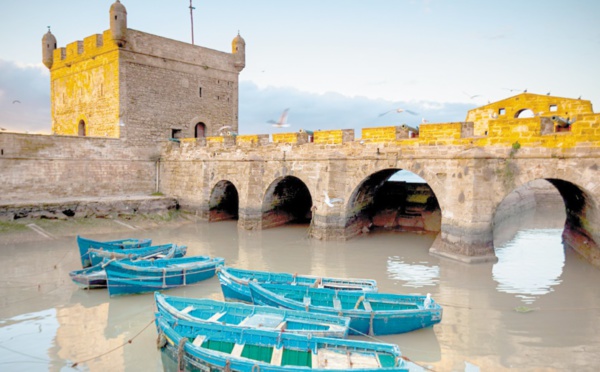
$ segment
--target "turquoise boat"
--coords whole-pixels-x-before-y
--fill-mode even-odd
[[[110,261],[105,267],[108,290],[110,296],[151,292],[189,285],[214,277],[216,267],[224,264],[224,258],[213,258],[206,256],[189,257],[155,260],[142,260],[134,261],[130,260]]]
[[[258,328],[304,334],[310,334],[314,336],[344,338],[348,335],[349,318],[275,308],[266,306],[256,306],[239,303],[225,302],[203,298],[198,299],[194,298],[177,297],[164,295],[155,291],[155,304],[162,316],[198,322],[214,322],[244,328]]]
[[[341,291],[323,288],[315,288],[276,284],[261,284],[250,281],[249,285],[254,303],[258,305],[264,305],[325,314],[345,316],[350,318],[350,335],[382,335],[403,333],[426,327],[433,326],[441,321],[443,310],[430,296],[375,293],[362,293],[354,291]]]
[[[252,281],[260,283],[287,284],[293,285],[326,288],[341,290],[364,292],[377,292],[377,284],[375,280],[367,279],[356,279],[342,278],[322,277],[307,275],[300,275],[288,273],[282,273],[259,271],[226,267],[219,267],[217,274],[225,300],[253,303],[248,283]]]
[[[107,280],[106,273],[102,264],[100,263],[93,266],[78,270],[74,270],[69,273],[71,280],[81,288],[86,289],[91,289],[106,288],[107,284]]]
[[[78,235],[77,238],[77,242],[81,259],[82,267],[84,268],[92,266],[89,256],[89,249],[92,248],[108,250],[114,251],[117,250],[134,248],[147,247],[151,245],[152,241],[151,239],[136,239],[132,238],[119,240],[104,241],[100,241],[84,238]]]
[[[108,250],[92,248],[88,249],[90,261],[92,266],[99,264],[105,259],[120,260],[127,259],[131,260],[142,259],[151,259],[155,258],[159,259],[170,258],[176,258],[185,256],[187,250],[187,246],[183,245],[180,246],[175,244],[166,244],[161,245],[138,248],[114,250]]]
[[[333,371],[331,370],[368,372],[375,371],[409,371],[408,363],[402,359],[402,355],[397,345],[354,340],[319,337],[260,329],[248,329],[215,323],[189,321],[184,319],[170,320],[159,313],[156,318],[156,325],[158,333],[158,345],[161,351],[165,370],[196,371],[280,372],[299,371]]]
[[[100,257],[96,255],[95,249],[90,249],[91,260],[95,263],[94,265],[83,269],[71,271],[69,274],[72,281],[82,289],[98,289],[107,287],[107,279],[105,267],[110,260],[124,259],[123,253],[127,250],[122,250],[117,254],[110,252],[110,259],[106,256],[103,261],[96,261]],[[145,255],[142,256],[129,254],[124,257],[132,257],[138,260],[143,259],[167,259],[185,256],[186,250],[186,246],[179,246],[172,244],[170,249],[165,252],[161,250],[157,252],[153,253],[146,251]],[[133,251],[143,251],[147,248],[138,248]],[[105,254],[109,253],[105,251],[99,251]]]

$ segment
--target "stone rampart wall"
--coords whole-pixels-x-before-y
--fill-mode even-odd
[[[156,190],[156,162],[160,156],[158,150],[147,147],[133,147],[118,139],[0,133],[0,171],[2,182],[0,182],[0,201],[5,202],[20,200],[42,200],[68,197],[75,198],[80,197],[143,194],[149,195]]]

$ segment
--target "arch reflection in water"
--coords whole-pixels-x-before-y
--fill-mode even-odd
[[[493,267],[493,278],[498,283],[497,291],[514,294],[528,304],[533,303],[538,297],[553,291],[553,286],[559,285],[565,262],[565,255],[561,237],[562,229],[533,229],[519,231],[514,238],[495,250],[499,261]]]
[[[439,282],[439,266],[426,266],[425,263],[408,263],[404,262],[402,257],[396,256],[390,256],[387,261],[387,268],[388,274],[391,279],[395,279],[405,281],[404,286],[417,288],[427,286],[436,286]]]

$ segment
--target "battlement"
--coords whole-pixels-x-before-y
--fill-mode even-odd
[[[90,59],[94,59],[99,55],[110,52],[116,51],[120,48],[114,43],[104,41],[107,40],[112,40],[111,31],[107,30],[101,34],[97,34],[86,37],[83,41],[79,40],[68,44],[64,47],[58,48],[54,50],[53,58],[54,60],[52,70],[64,67],[70,67],[75,63],[83,62]]]
[[[417,128],[408,129],[407,125],[384,127],[362,128],[362,138],[354,139],[354,129],[316,131],[310,134],[304,131],[273,134],[270,142],[268,134],[227,136],[215,136],[198,139],[192,138],[180,140],[188,146],[218,146],[229,147],[253,145],[260,146],[273,144],[312,145],[339,145],[350,142],[395,144],[401,146],[476,146],[480,147],[493,146],[511,147],[518,142],[519,146],[532,147],[567,148],[581,145],[600,148],[600,114],[578,114],[571,119],[575,121],[565,129],[547,117],[500,119],[491,120],[488,125],[488,133],[484,137],[473,134],[476,123],[470,122],[430,123],[421,125],[412,138],[406,133]]]

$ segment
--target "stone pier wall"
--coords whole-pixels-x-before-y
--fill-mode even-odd
[[[65,136],[31,135],[26,134],[0,133],[0,203],[24,200],[50,200],[58,198],[78,198],[134,194],[142,194],[149,195],[156,190],[156,163],[160,156],[156,148],[146,147],[133,147],[118,139]]]

